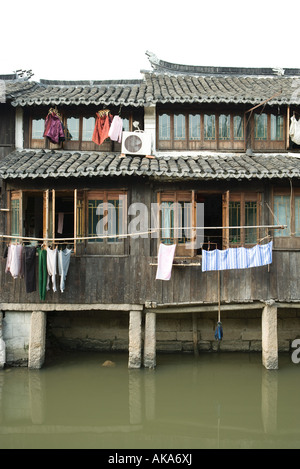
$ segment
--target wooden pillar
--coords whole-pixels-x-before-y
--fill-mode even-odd
[[[46,332],[46,313],[41,311],[33,311],[31,317],[31,323],[29,343],[29,348],[28,367],[32,369],[39,369],[43,366],[45,358]]]
[[[142,311],[130,311],[129,316],[129,353],[128,368],[141,368],[141,360],[142,338],[142,330],[141,326],[142,322]]]
[[[271,370],[278,369],[278,349],[277,326],[277,306],[272,302],[268,302],[263,309],[262,316],[262,362],[266,369]]]
[[[145,333],[144,356],[144,366],[148,368],[155,368],[156,364],[156,314],[151,312],[147,312],[145,319]]]

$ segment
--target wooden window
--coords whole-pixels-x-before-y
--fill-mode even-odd
[[[79,118],[71,117],[69,118],[67,118],[67,127],[70,133],[71,139],[73,141],[79,141],[79,125],[80,121]]]
[[[286,225],[286,228],[282,229],[277,229],[273,231],[274,239],[274,248],[293,249],[295,248],[300,249],[300,188],[294,188],[288,187],[286,188],[274,188],[273,193],[273,202],[272,206],[273,220],[273,225]]]
[[[268,119],[267,114],[263,113],[261,114],[255,114],[254,119],[254,125],[255,137],[253,137],[257,140],[267,140],[267,134],[268,136],[267,127]]]
[[[201,136],[201,118],[200,114],[189,114],[189,140],[191,141],[200,140]]]
[[[260,231],[258,227],[261,216],[260,204],[261,194],[257,193],[231,193],[228,191],[227,195],[223,197],[223,226],[235,227],[233,228],[223,230],[223,248],[226,248],[230,246],[236,246],[254,245],[259,241],[260,235]]]
[[[95,125],[95,117],[83,117],[82,126],[82,141],[92,141],[92,138]]]
[[[285,149],[286,142],[285,141],[285,120],[284,116],[280,114],[270,113],[264,113],[260,114],[254,114],[253,129],[253,133],[254,137],[252,143],[254,148],[258,150],[267,150]]]
[[[41,118],[39,119],[33,119],[32,122],[32,129],[31,138],[34,139],[42,140],[44,139],[43,135],[44,133],[45,123],[45,119]]]
[[[215,140],[216,135],[215,134],[215,115],[209,115],[205,114],[204,117],[204,140]]]
[[[158,193],[159,219],[160,236],[159,237],[160,242],[167,244],[177,244],[176,251],[176,256],[185,256],[190,257],[194,255],[194,250],[191,242],[195,239],[195,200],[194,191],[166,191]]]
[[[291,236],[291,210],[290,212],[291,205],[291,199],[290,195],[284,195],[274,195],[273,201],[274,213],[274,217],[277,224],[284,225],[288,225],[283,231],[282,229],[274,230],[274,236],[276,237]]]
[[[190,112],[170,112],[158,111],[157,119],[158,123],[157,130],[157,143],[159,151],[167,149],[174,150],[190,150],[205,149],[244,150],[244,117],[230,113],[212,114],[208,113]]]
[[[271,140],[283,140],[283,116],[281,115],[277,115],[271,114],[270,119],[271,117]]]
[[[185,140],[186,136],[185,121],[185,116],[182,114],[175,114],[174,117],[174,140]]]
[[[242,116],[236,115],[234,116],[233,117],[233,126],[234,134],[233,139],[239,141],[244,140],[244,124]]]
[[[170,140],[170,115],[166,114],[163,114],[159,116],[159,139],[162,140]]]
[[[219,140],[230,140],[231,138],[230,126],[231,116],[229,115],[221,114],[219,117]]]

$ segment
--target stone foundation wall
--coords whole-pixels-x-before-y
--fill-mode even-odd
[[[111,351],[127,351],[129,344],[129,314],[124,312],[83,312],[47,313],[47,346],[56,344],[63,348],[72,350]],[[219,350],[225,352],[243,351],[248,352],[260,352],[262,348],[262,330],[261,326],[262,310],[253,310],[243,311],[226,311],[221,314],[224,335],[222,341],[218,342],[214,337],[217,320],[217,313],[200,313],[196,314],[197,328],[197,342],[199,352],[210,352]],[[156,315],[156,352],[193,352],[194,348],[193,337],[193,323],[192,314],[170,314],[166,313]],[[278,352],[286,352],[291,350],[291,343],[295,338],[300,337],[300,310],[295,309],[285,310],[278,309]],[[144,317],[142,328],[144,332]]]

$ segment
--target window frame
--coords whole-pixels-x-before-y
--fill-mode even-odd
[[[253,149],[258,150],[270,151],[275,150],[285,150],[287,145],[286,132],[286,116],[284,112],[279,114],[274,111],[269,110],[265,110],[260,113],[258,112],[253,114],[252,123],[252,145]],[[257,117],[257,116],[266,115],[266,138],[256,138],[256,123]],[[272,139],[272,117],[273,115],[276,119],[281,116],[282,120],[282,138],[278,139]]]
[[[286,217],[287,223],[282,223],[288,225],[289,230],[289,234],[287,236],[283,230],[284,235],[280,236],[282,230],[274,231],[274,247],[278,248],[295,249],[300,249],[300,229],[298,234],[296,236],[296,198],[300,204],[300,187],[284,187],[280,188],[273,186],[272,191],[272,202],[273,224],[276,225],[281,224],[282,220],[279,219],[276,213],[275,206],[275,196],[282,196],[290,198],[288,202],[289,206],[290,218]],[[300,227],[300,219],[299,221],[299,229]]]
[[[172,208],[174,211],[173,226],[169,227],[173,230],[173,235],[170,243],[164,243],[165,244],[176,244],[176,257],[184,257],[189,258],[195,256],[196,251],[193,243],[196,239],[196,213],[195,190],[185,190],[164,191],[162,190],[157,192],[157,199],[158,211],[157,215],[158,237],[158,244],[163,243],[164,240],[162,233],[162,223],[161,219],[162,213],[162,204],[165,202],[173,203]],[[190,204],[190,211],[189,218],[191,226],[190,238],[187,238],[185,242],[179,242],[175,232],[180,233],[180,230],[175,228],[180,228],[180,226],[176,225],[176,218],[178,215],[177,210],[179,202],[188,203]]]
[[[184,110],[177,108],[172,110],[167,108],[157,109],[156,117],[157,121],[156,130],[157,150],[161,151],[166,150],[191,150],[204,149],[245,150],[245,117],[242,112],[227,110],[222,110],[215,112],[203,109],[194,109],[184,108]],[[221,139],[219,136],[219,120],[222,115],[230,116],[229,139]],[[184,138],[176,139],[174,126],[175,116],[182,114],[185,118],[185,133]],[[200,134],[199,138],[190,138],[191,116],[199,116],[200,120],[199,127]],[[161,138],[161,117],[167,116],[169,120],[169,131],[168,138]],[[243,127],[242,138],[236,138],[234,131],[234,117],[240,117]],[[212,137],[205,137],[205,122],[207,117],[214,117],[213,133]]]
[[[223,213],[222,217],[223,223],[223,231],[222,235],[223,239],[223,249],[226,249],[230,247],[251,247],[258,243],[262,236],[262,229],[258,228],[261,223],[262,212],[261,207],[262,193],[258,192],[244,191],[246,192],[234,192],[228,191],[223,194]],[[234,202],[240,202],[240,212],[239,225],[241,228],[238,228],[240,235],[239,241],[235,242],[231,241],[230,237],[233,229],[226,228],[230,226],[230,204]],[[246,216],[245,207],[247,202],[256,202],[256,220],[255,224],[246,224]],[[256,231],[256,239],[255,243],[247,242],[247,233],[246,235],[247,228],[242,228],[244,226],[256,226],[252,229]]]

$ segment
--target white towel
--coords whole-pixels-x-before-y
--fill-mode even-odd
[[[71,249],[66,248],[66,249],[58,251],[58,270],[59,274],[61,277],[60,284],[60,288],[61,292],[63,292],[65,288],[65,282],[69,267],[70,262],[71,250]]]
[[[170,245],[168,245],[160,244],[158,255],[158,264],[156,276],[156,279],[163,280],[170,280],[171,276],[173,261],[175,252],[176,244]]]
[[[57,263],[57,248],[56,248],[52,250],[48,247],[47,248],[47,270],[48,274],[47,279],[47,289],[49,292],[50,288],[50,278],[51,276],[53,291],[55,292],[57,291],[56,284]]]

